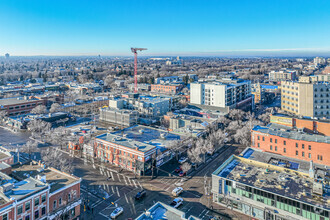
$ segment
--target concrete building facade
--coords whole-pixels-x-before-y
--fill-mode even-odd
[[[214,81],[206,82],[190,83],[190,103],[194,104],[211,106],[223,108],[229,107],[230,108],[235,108],[243,102],[249,101],[251,104],[252,100],[250,82],[242,80],[225,80],[221,81]]]
[[[285,111],[297,115],[312,117],[330,119],[330,84],[325,82],[307,83],[300,82],[282,81],[281,84],[281,108]]]

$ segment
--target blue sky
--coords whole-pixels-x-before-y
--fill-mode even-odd
[[[330,0],[324,0],[238,0],[234,1],[192,0],[81,0],[0,0],[0,55],[7,52],[14,55],[130,55],[130,46],[149,48],[142,54],[149,55],[233,55],[256,54],[261,53],[276,54],[314,52],[326,53],[330,51]]]

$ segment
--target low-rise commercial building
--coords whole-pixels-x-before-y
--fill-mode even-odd
[[[186,217],[186,214],[182,211],[161,202],[157,202],[151,207],[135,219],[136,220],[158,220],[162,219],[179,220],[200,220],[200,219],[194,216],[192,216]]]
[[[297,75],[296,71],[284,69],[277,71],[271,71],[269,74],[269,80],[271,81],[275,81],[290,80],[296,80],[297,76]]]
[[[302,130],[304,129],[293,129],[287,126],[275,124],[270,124],[266,126],[255,126],[252,130],[251,136],[252,141],[251,145],[252,147],[266,152],[270,152],[289,157],[308,161],[312,160],[317,163],[322,164],[328,166],[330,165],[330,157],[326,156],[330,150],[330,136],[325,136],[314,134],[310,134]]]
[[[111,123],[117,125],[130,126],[134,125],[138,123],[138,119],[139,115],[137,111],[131,110],[119,109],[107,107],[102,107],[104,108],[100,108],[100,120]]]
[[[329,193],[329,174],[328,170],[321,166],[305,161],[290,158],[271,153],[263,152],[248,148],[239,156],[233,155],[228,159],[216,170],[212,173],[212,186],[213,202],[223,206],[245,214],[253,218],[260,219],[279,219],[283,220],[302,219],[316,219],[329,220],[329,216],[330,206],[328,202],[330,198]]]
[[[175,95],[176,94],[182,90],[183,86],[182,84],[152,84],[151,87],[151,92],[156,93],[171,95]]]
[[[0,219],[20,220],[23,219],[27,220],[42,219],[77,219],[80,215],[80,206],[81,202],[80,195],[80,179],[71,175],[64,173],[52,168],[46,168],[41,163],[31,162],[31,164],[25,165],[16,164],[12,168],[12,172],[7,174],[0,172],[1,179],[0,190]]]
[[[175,140],[180,140],[183,136],[145,126],[137,125],[122,130],[110,133],[106,133],[95,137],[94,156],[100,159],[101,161],[110,163],[135,172],[139,175],[143,175],[149,172],[153,163],[157,166],[161,166],[172,158],[173,156],[171,152],[167,150],[166,146]]]
[[[270,115],[270,123],[273,123],[288,126],[292,129],[301,129],[305,132],[312,134],[318,134],[326,136],[330,136],[330,121],[326,120],[318,120],[306,117],[303,117],[299,118],[277,113],[276,114]]]

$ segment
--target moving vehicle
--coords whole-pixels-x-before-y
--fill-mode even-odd
[[[185,157],[181,157],[178,162],[181,164],[182,164],[188,160],[189,159]]]
[[[136,200],[139,200],[145,197],[146,195],[146,191],[144,190],[142,190],[138,192],[135,197]]]
[[[179,174],[180,177],[186,176],[186,172],[181,171]]]
[[[181,198],[176,198],[170,203],[170,207],[171,206],[175,208],[179,208],[178,207],[183,204],[183,199]]]
[[[113,219],[117,218],[119,215],[123,213],[123,208],[122,207],[118,207],[110,214],[110,218]]]
[[[181,187],[177,187],[172,191],[172,195],[174,196],[178,196],[183,192],[183,188]]]
[[[182,171],[181,167],[177,167],[175,170],[176,173],[180,173],[178,172]]]

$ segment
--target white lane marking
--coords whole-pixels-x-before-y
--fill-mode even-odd
[[[135,180],[132,180],[136,188],[138,188],[135,182]]]
[[[138,180],[137,182],[141,189],[142,188],[143,188],[141,184],[140,184]]]
[[[114,177],[113,172],[110,171],[112,179],[114,180],[112,181],[115,181]]]
[[[200,214],[198,217],[202,216],[205,211],[207,211],[205,208]]]
[[[131,179],[129,178],[127,178],[130,186],[131,185],[132,185]]]
[[[125,182],[126,185],[128,185],[126,179],[124,175],[123,178]]]
[[[119,181],[120,183],[121,181],[120,176],[117,172],[117,174]]]
[[[119,190],[117,185],[116,188],[116,189],[118,197],[120,197],[120,195]]]

